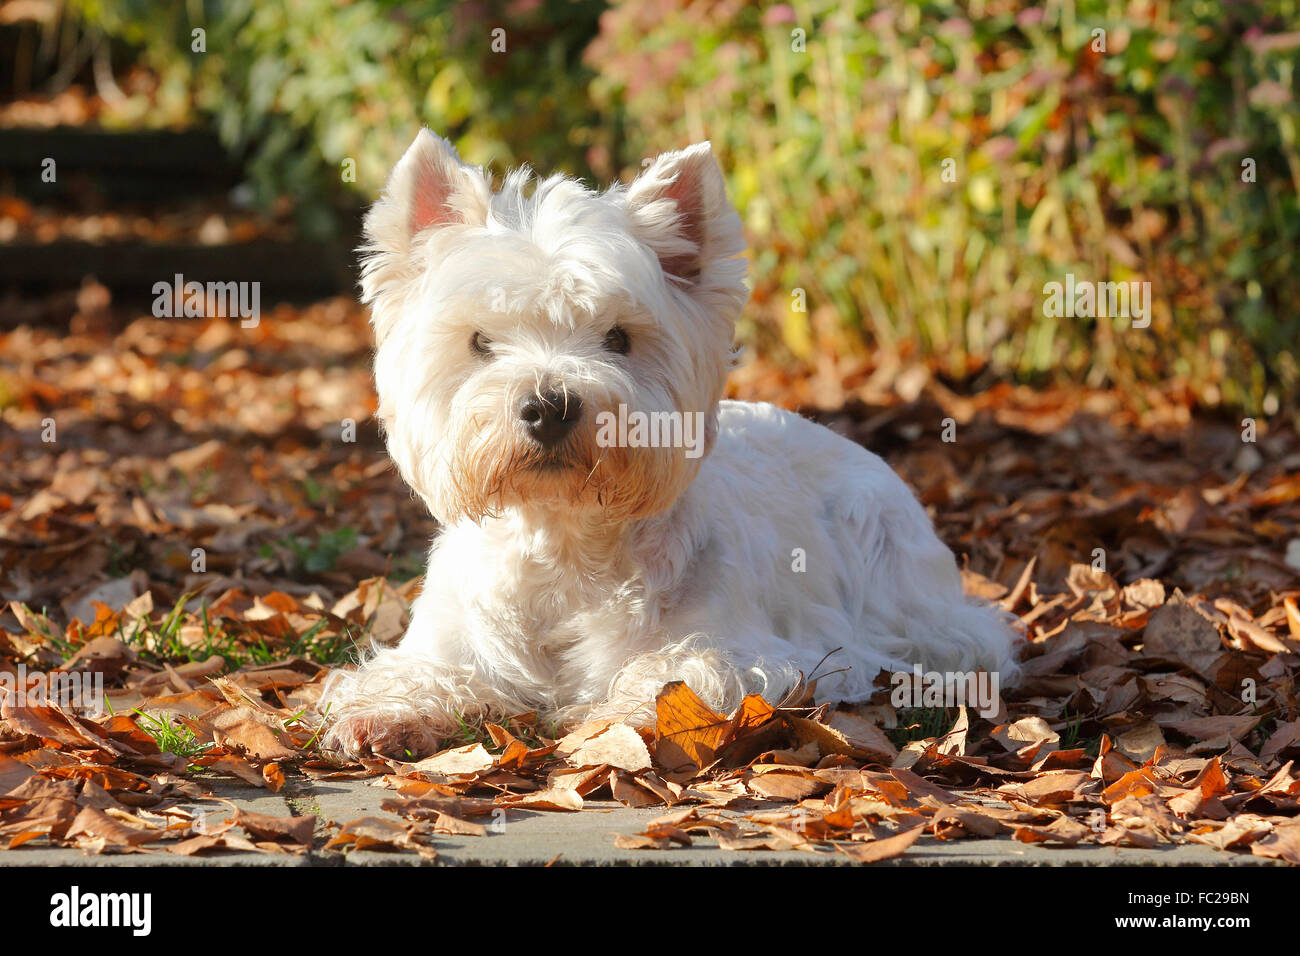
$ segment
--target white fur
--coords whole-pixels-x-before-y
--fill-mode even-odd
[[[464,166],[446,142],[423,130],[395,169],[384,195],[367,216],[363,288],[377,334],[376,383],[389,450],[401,473],[442,523],[408,632],[397,647],[378,652],[358,670],[335,673],[322,696],[331,716],[326,745],[347,754],[427,752],[463,719],[501,717],[530,710],[564,720],[604,714],[651,720],[655,694],[667,681],[683,679],[711,706],[725,711],[750,691],[776,698],[822,663],[818,699],[853,701],[868,698],[879,669],[996,670],[1005,685],[1015,672],[1006,615],[965,600],[956,563],[907,487],[879,457],[815,424],[769,405],[721,401],[736,317],[746,298],[741,227],[707,143],[658,157],[633,184],[598,193],[561,176],[534,183],[527,169],[511,173],[495,194],[481,171]],[[682,448],[604,448],[595,441],[595,415],[620,405],[639,411],[705,413],[708,455],[691,459]],[[547,455],[530,442],[515,413],[519,401],[548,387],[581,397],[584,413],[555,467],[539,470]],[[605,334],[617,323],[630,337],[626,356],[604,347]],[[476,331],[492,342],[488,357],[469,346]],[[795,570],[796,548],[806,554],[806,571]]]

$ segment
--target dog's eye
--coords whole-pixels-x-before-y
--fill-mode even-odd
[[[625,354],[629,351],[630,343],[628,335],[621,327],[615,326],[605,336],[603,342],[604,347],[609,350],[618,354]]]
[[[471,339],[471,348],[476,354],[483,355],[487,355],[491,353],[491,340],[489,339],[480,332],[475,332]]]

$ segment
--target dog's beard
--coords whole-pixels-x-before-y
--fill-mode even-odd
[[[467,419],[455,439],[443,444],[452,451],[442,468],[435,510],[443,521],[497,517],[510,508],[550,509],[599,516],[614,523],[650,516],[668,505],[693,477],[698,463],[685,458],[682,448],[602,446],[597,443],[593,415],[589,415],[561,445],[546,450],[521,434],[512,421],[491,423],[478,416]]]

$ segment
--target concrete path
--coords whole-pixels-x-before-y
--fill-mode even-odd
[[[511,811],[500,832],[481,837],[436,836],[437,865],[644,865],[648,864],[729,865],[855,865],[836,852],[725,851],[708,838],[696,837],[693,846],[663,850],[621,850],[613,845],[616,834],[640,834],[648,821],[667,812],[664,808],[633,810],[616,803],[590,801],[582,812]],[[1199,844],[1149,850],[1095,847],[1047,848],[1002,838],[917,843],[904,857],[876,865],[888,866],[985,865],[1257,866],[1277,864],[1246,853],[1224,853]],[[414,852],[316,851],[304,854],[214,853],[189,858],[166,852],[91,856],[74,849],[28,846],[0,853],[0,866],[112,866],[124,864],[151,866],[360,866],[428,865]],[[326,821],[341,825],[365,816],[400,819],[380,806],[394,792],[363,780],[310,781],[292,777],[280,794],[225,780],[207,782],[216,794],[249,811],[276,816],[315,814],[321,819],[317,835],[326,834]],[[225,804],[194,804],[207,810],[223,821],[231,812]]]

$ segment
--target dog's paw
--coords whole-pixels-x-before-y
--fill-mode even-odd
[[[342,713],[331,722],[322,739],[322,750],[352,760],[375,756],[402,761],[412,761],[435,752],[440,738],[429,725],[414,717],[397,717],[364,713]]]

